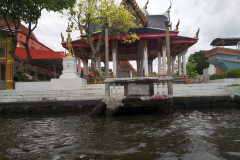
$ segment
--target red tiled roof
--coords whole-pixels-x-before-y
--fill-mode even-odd
[[[28,34],[28,27],[27,29],[24,25],[20,24],[19,29],[20,30],[26,35]],[[6,30],[8,28],[6,23],[4,19],[3,18],[0,22],[0,26],[5,28]],[[32,40],[38,41],[35,35],[34,34],[33,32],[30,37]],[[13,28],[14,28],[14,24],[12,23],[10,23],[10,27]]]
[[[47,51],[46,51],[34,49],[30,49],[30,53],[32,57],[32,59],[63,59],[65,56],[64,52]],[[15,52],[16,54],[19,58],[24,59],[28,56],[27,55],[25,48],[21,48],[17,47]]]

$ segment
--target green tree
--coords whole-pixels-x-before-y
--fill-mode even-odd
[[[136,34],[128,33],[130,27],[136,26],[135,21],[136,23],[136,17],[132,15],[132,13],[123,5],[117,5],[114,0],[80,0],[78,4],[74,7],[62,12],[63,15],[68,17],[68,18],[71,23],[71,27],[76,30],[79,30],[81,35],[85,41],[89,44],[92,51],[91,63],[91,67],[93,71],[95,79],[101,77],[96,66],[96,60],[98,55],[101,48],[104,43],[103,39],[104,33],[104,28],[108,23],[109,29],[109,36],[116,36],[120,39],[119,35],[124,34],[128,35],[128,38],[122,38],[123,42],[128,43],[134,42],[139,39]],[[94,31],[90,29],[91,24],[98,26],[96,31],[100,31],[100,35],[95,40],[92,36]]]
[[[205,51],[198,51],[200,52],[195,52],[195,53],[190,55],[188,59],[188,62],[192,63],[196,63],[195,68],[194,66],[194,70],[196,70],[199,75],[202,75],[203,73],[203,69],[205,69],[209,67],[209,63],[207,62],[208,58],[205,57]]]
[[[7,25],[8,31],[8,37],[11,39],[12,43],[12,47],[9,52],[9,53],[15,60],[19,62],[19,67],[17,71],[20,74],[24,72],[24,66],[29,62],[32,57],[30,54],[29,45],[29,43],[30,37],[34,29],[37,27],[39,18],[41,17],[42,10],[45,9],[49,11],[59,11],[63,9],[66,9],[73,6],[76,0],[0,0],[0,7],[1,5],[0,14],[0,19],[4,19]],[[23,60],[18,57],[15,53],[16,48],[18,43],[18,39],[17,38],[19,27],[21,22],[25,22],[29,26],[27,27],[29,31],[27,35],[26,36],[26,41],[24,45],[27,53],[27,58]],[[6,34],[4,34],[1,30],[0,34],[0,38],[6,38]],[[11,26],[12,23],[14,27]]]
[[[198,74],[196,70],[195,69],[196,65],[197,65],[193,59],[192,61],[187,63],[186,65],[187,75],[189,75],[190,78],[194,78],[194,77],[198,76]]]

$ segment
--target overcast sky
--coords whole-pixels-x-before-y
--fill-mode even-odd
[[[210,45],[211,41],[216,38],[231,37],[240,37],[240,17],[239,19],[240,11],[239,7],[240,5],[240,0],[172,0],[171,19],[174,30],[179,18],[181,22],[179,28],[179,35],[191,37],[195,37],[195,36],[199,26],[200,30],[199,39],[198,43],[193,46],[188,50],[187,57],[197,51],[202,50],[208,50],[212,48]],[[66,30],[68,22],[66,18],[60,18],[58,13],[44,11],[38,25],[34,32],[38,40],[50,48],[56,51],[64,51],[61,45],[61,31],[66,39],[67,35]],[[166,11],[170,5],[169,0],[149,0],[148,9],[149,14],[160,14]],[[147,0],[136,0],[141,9],[144,6]],[[76,40],[80,33],[76,31],[72,33],[72,38]],[[154,69],[157,73],[157,63],[158,62],[154,61]],[[116,0],[117,4],[121,2],[121,0]],[[133,64],[135,68],[135,64],[133,63]],[[110,66],[111,69],[111,63]]]

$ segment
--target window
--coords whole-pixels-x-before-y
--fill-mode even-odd
[[[4,48],[0,48],[0,58],[2,58],[6,56],[5,53],[5,49]]]

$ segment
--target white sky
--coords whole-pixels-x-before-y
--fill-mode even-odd
[[[199,27],[200,29],[199,39],[198,43],[193,46],[188,50],[187,57],[197,51],[202,50],[208,50],[212,48],[210,45],[213,39],[217,38],[230,37],[240,37],[240,17],[239,19],[240,11],[239,7],[240,5],[240,0],[172,0],[171,19],[173,25],[173,29],[175,29],[176,24],[180,18],[179,35],[183,36],[194,37]],[[60,18],[59,13],[43,11],[42,16],[37,27],[34,32],[39,41],[43,43],[50,48],[56,51],[64,51],[64,49],[61,45],[61,31],[66,39],[67,35],[66,30],[68,21],[67,18]],[[170,5],[169,0],[149,0],[148,9],[149,14],[158,14],[162,13],[166,11]],[[147,0],[136,0],[141,9],[144,6]],[[71,34],[73,39],[77,39],[80,33],[76,31]],[[157,72],[157,62],[155,59],[154,64],[154,68],[153,70]],[[121,0],[116,0],[117,4],[121,2]],[[135,62],[132,66],[136,67]],[[110,68],[112,68],[112,64],[110,64]]]

